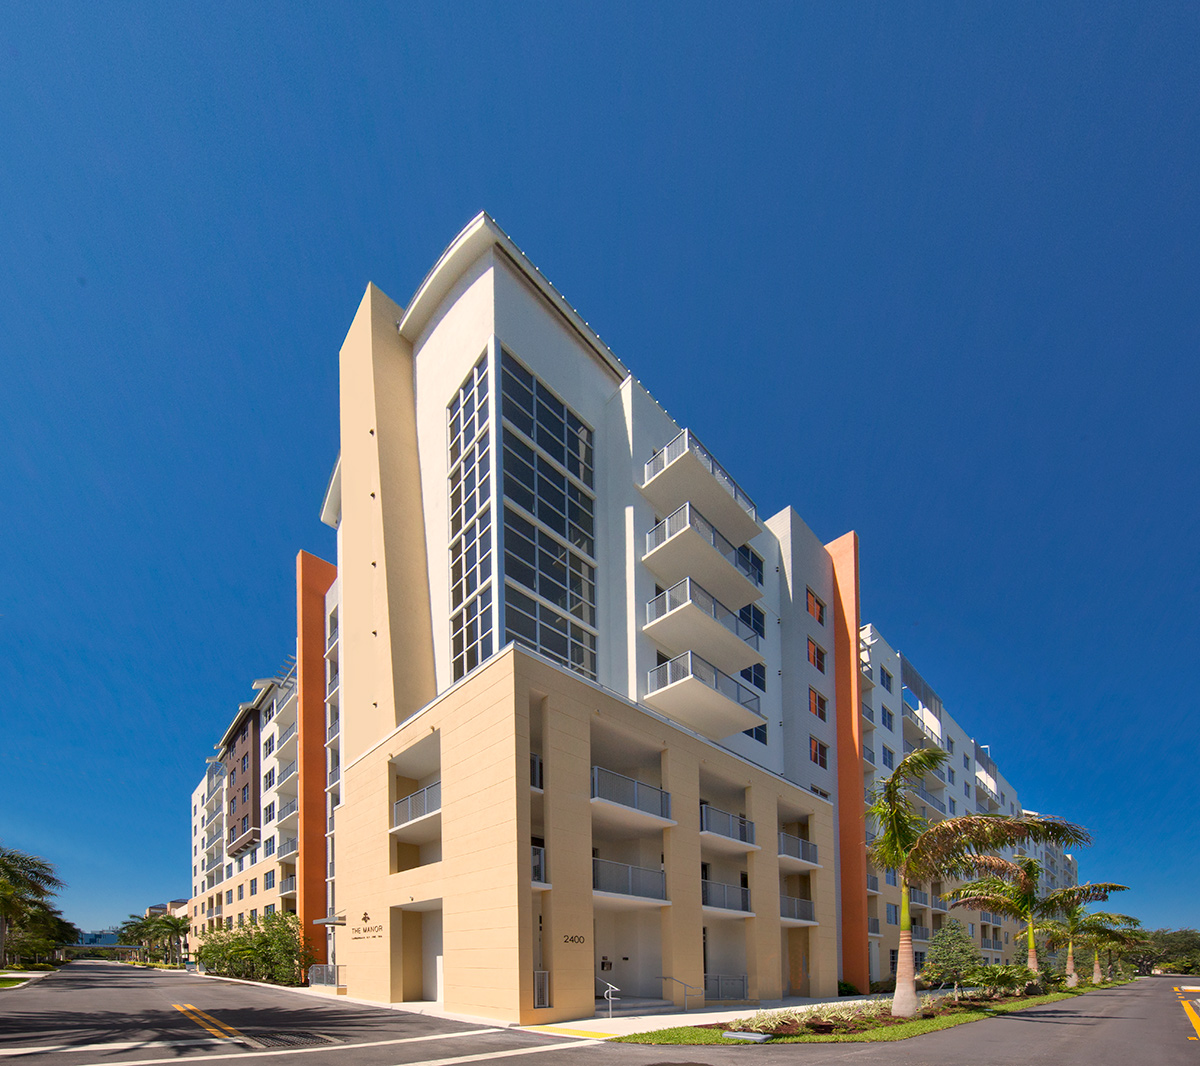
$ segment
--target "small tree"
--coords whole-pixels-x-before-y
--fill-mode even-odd
[[[968,972],[978,969],[982,964],[982,956],[974,942],[958,919],[950,919],[933,935],[925,961],[925,965],[921,975],[923,980],[941,985],[953,981],[955,1001],[959,1000],[959,987]]]

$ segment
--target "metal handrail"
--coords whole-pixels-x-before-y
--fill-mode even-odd
[[[671,981],[681,985],[684,990],[684,1012],[687,1013],[689,1009],[688,999],[690,995],[698,995],[702,1000],[704,993],[703,987],[692,986],[681,980],[670,976],[660,975],[659,979],[663,981]]]
[[[335,672],[330,675],[327,684],[326,695],[328,696],[333,694],[337,689],[339,685],[339,674]]]
[[[708,906],[723,909],[750,912],[750,892],[748,888],[702,879],[701,883],[702,906]]]
[[[296,891],[296,886],[297,882],[296,875],[291,875],[280,880],[278,890],[280,894]]]
[[[756,587],[762,588],[762,580],[748,561],[739,556],[737,548],[716,530],[715,526],[701,515],[690,503],[686,503],[650,530],[646,536],[646,555],[650,554],[669,539],[690,526],[720,554]]]
[[[759,634],[735,612],[723,604],[690,577],[679,582],[647,603],[646,610],[646,624],[650,624],[672,611],[689,603],[716,621],[752,648],[758,650],[760,646]]]
[[[297,732],[298,726],[298,722],[294,722],[278,735],[276,742],[276,750],[281,749]]]
[[[546,859],[545,848],[541,846],[531,845],[532,855],[532,882],[538,884],[547,884],[546,865]]]
[[[617,803],[665,819],[670,819],[670,794],[663,790],[598,766],[593,766],[591,778],[591,797]]]
[[[913,925],[911,928],[911,933],[912,939],[928,941],[931,935],[929,927]]]
[[[275,784],[277,786],[281,784],[286,780],[297,773],[298,765],[296,760],[293,761],[280,770]]]
[[[940,812],[945,814],[947,810],[945,803],[940,799],[934,796],[925,789],[923,785],[911,781],[906,783],[904,787],[909,791],[916,794]]]
[[[815,915],[814,902],[810,899],[781,895],[781,917],[797,920],[815,921]]]
[[[276,818],[281,820],[298,811],[298,797],[295,797],[279,808]]]
[[[339,734],[340,728],[340,717],[335,717],[329,724],[327,730],[327,742],[330,741]]]
[[[779,854],[815,864],[819,864],[818,855],[818,846],[810,841],[788,833],[779,831]]]
[[[296,852],[298,849],[298,839],[293,837],[281,842],[278,846],[277,857],[280,858]]]
[[[393,808],[393,829],[442,809],[440,780],[396,801]]]
[[[544,768],[541,754],[530,752],[530,784],[532,788],[539,789],[544,789]]]
[[[868,890],[878,892],[879,890],[879,880],[877,875],[868,874],[867,881]]]
[[[863,758],[872,766],[876,765],[875,753],[873,748],[864,744],[863,747]]]
[[[690,451],[750,516],[757,521],[757,512],[755,504],[733,478],[700,442],[690,430],[684,429],[663,448],[655,452],[645,464],[644,475],[644,485],[648,483],[674,461]]]
[[[612,1019],[612,1009],[614,1000],[620,999],[614,994],[622,990],[620,988],[608,982],[602,982],[607,986],[603,995],[608,1003],[609,1018]]]
[[[922,906],[929,906],[929,896],[927,892],[911,887],[909,889],[910,902]]]
[[[593,890],[637,897],[666,900],[664,872],[599,858],[593,858]]]
[[[877,917],[868,917],[868,934],[880,934],[881,930],[880,925],[880,919]]]
[[[700,831],[705,831],[750,844],[755,844],[755,823],[743,816],[721,810],[702,802],[700,806]]]
[[[873,723],[876,721],[875,716],[874,709],[865,704],[860,704],[860,713],[869,721]]]
[[[647,690],[648,695],[691,676],[710,688],[721,693],[735,703],[752,711],[756,714],[760,714],[760,698],[757,694],[694,653],[688,651],[649,671]]]
[[[945,750],[945,746],[942,738],[929,727],[917,714],[915,710],[906,702],[902,702],[902,716],[913,722],[923,734],[937,746]]]

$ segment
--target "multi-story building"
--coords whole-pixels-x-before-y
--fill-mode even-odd
[[[916,748],[933,746],[947,751],[948,761],[909,791],[919,811],[933,823],[957,815],[976,814],[1018,815],[1023,811],[1014,786],[1001,774],[987,746],[977,743],[945,709],[939,696],[904,656],[894,649],[872,624],[861,629],[863,697],[860,709],[864,732],[862,754],[865,803],[869,803],[873,784],[888,777],[899,760]],[[955,886],[952,882],[909,886],[914,956],[918,970],[923,963],[928,942],[950,916],[959,920],[979,947],[985,963],[1024,962],[1024,947],[1014,937],[1023,924],[990,912],[949,907],[940,897]],[[869,868],[867,876],[870,979],[877,980],[895,973],[898,955],[900,894],[895,871]],[[1043,881],[1048,869],[1065,878],[1077,875],[1075,861],[1058,847],[1030,845],[1030,854],[1051,856],[1043,862]],[[1010,859],[1026,852],[1010,849],[1001,854]],[[868,843],[873,837],[873,825],[866,825]]]
[[[384,1002],[438,1001],[448,1011],[526,1023],[588,1016],[604,991],[686,1004],[834,994],[839,977],[861,988],[886,970],[894,947],[879,927],[898,901],[886,871],[867,871],[863,792],[912,745],[943,742],[955,760],[916,791],[928,812],[1019,809],[1015,792],[907,662],[860,620],[857,536],[822,543],[790,507],[767,517],[691,428],[678,425],[492,220],[481,214],[450,244],[404,309],[369,285],[340,352],[340,451],[320,513],[337,532],[337,564],[301,580],[298,650],[299,743],[300,913],[328,948],[318,979],[354,996]],[[278,765],[282,731],[267,733],[252,709],[229,725],[219,759],[194,796],[198,902],[229,925],[233,869],[230,846],[263,860],[274,801],[276,857],[285,843],[280,801],[265,784],[258,808],[231,810],[229,775],[252,750]],[[913,890],[926,940],[945,917],[934,884]],[[976,916],[981,947],[998,959],[1013,930],[989,914]],[[304,834],[306,803],[316,810],[319,779],[322,841]]]
[[[192,794],[193,894],[190,904],[195,949],[201,929],[245,924],[279,911],[297,913],[306,928],[327,915],[327,837],[329,824],[325,760],[325,594],[333,579],[333,566],[303,552],[297,559],[298,633],[296,653],[275,676],[253,682],[254,698],[241,704],[216,745],[205,775]],[[325,937],[311,937],[318,961],[324,962]]]

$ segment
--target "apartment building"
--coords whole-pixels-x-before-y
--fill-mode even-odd
[[[938,747],[949,753],[947,763],[910,789],[919,812],[931,821],[970,813],[1016,815],[1024,812],[1015,789],[998,768],[987,746],[976,742],[946,710],[939,696],[905,657],[893,647],[872,624],[860,629],[863,696],[860,710],[864,733],[862,750],[864,802],[869,803],[873,785],[889,776],[896,763],[915,748]],[[1024,962],[1025,949],[1016,936],[1024,924],[990,912],[949,907],[940,897],[956,884],[935,882],[909,887],[914,958],[918,971],[923,964],[929,940],[950,917],[957,918],[975,941],[986,963]],[[896,973],[899,938],[900,891],[895,871],[868,869],[867,880],[870,977],[875,981]],[[1043,859],[1043,891],[1048,890],[1048,877],[1058,878],[1053,887],[1077,883],[1077,864],[1057,846],[1029,845],[1029,852]],[[1010,859],[1027,852],[1022,848],[1001,853]],[[868,822],[865,832],[869,844],[875,827]]]
[[[207,770],[192,795],[193,894],[188,906],[194,932],[189,944],[194,951],[202,929],[240,926],[277,912],[297,913],[306,928],[327,915],[327,863],[328,807],[325,764],[325,594],[334,577],[332,565],[302,552],[297,560],[298,650],[274,676],[252,682],[253,698],[239,705],[208,761]],[[311,937],[318,960],[324,962],[325,937]]]
[[[353,996],[382,1001],[439,1001],[448,1010],[521,1022],[586,1017],[610,984],[624,996],[677,1002],[771,1000],[789,993],[833,994],[846,956],[867,976],[867,897],[839,901],[838,875],[866,882],[861,803],[837,806],[847,778],[861,796],[861,722],[837,709],[859,705],[857,538],[851,533],[826,546],[789,507],[767,518],[692,430],[676,423],[497,226],[481,214],[448,248],[405,309],[370,285],[340,352],[341,451],[321,512],[338,536],[337,579],[326,598],[328,774],[332,817],[329,940],[332,977]]]

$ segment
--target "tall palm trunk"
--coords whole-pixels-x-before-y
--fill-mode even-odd
[[[1028,952],[1027,957],[1027,968],[1035,974],[1039,973],[1035,941],[1033,920],[1031,915],[1027,923]]]
[[[1094,952],[1094,957],[1093,974],[1092,978],[1093,984],[1100,984],[1103,980],[1103,974],[1101,969],[1098,947]]]
[[[1068,950],[1066,966],[1067,982],[1067,988],[1073,988],[1077,987],[1079,983],[1075,968],[1073,949],[1073,938],[1068,938]]]
[[[898,1017],[912,1017],[916,1015],[919,1005],[915,984],[915,973],[912,943],[909,886],[906,878],[900,877],[901,900],[900,905],[900,927],[896,979],[892,1008],[892,1015]]]

